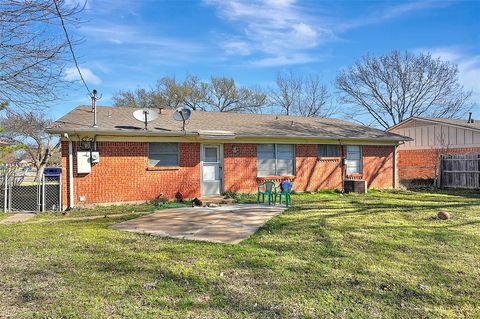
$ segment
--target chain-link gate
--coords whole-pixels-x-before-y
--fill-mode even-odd
[[[1,176],[1,184],[2,188],[0,196],[1,209],[6,212],[10,212],[27,211],[31,212],[52,211],[60,211],[62,207],[61,188],[61,169],[46,170],[40,181],[35,180],[36,174],[25,169],[3,165],[0,170]]]

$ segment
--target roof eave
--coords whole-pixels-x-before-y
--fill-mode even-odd
[[[314,135],[306,136],[284,136],[274,135],[276,136],[268,135],[236,135],[236,137],[240,139],[245,138],[255,138],[276,139],[274,138],[283,139],[312,139],[342,141],[350,141],[367,140],[371,140],[385,142],[391,142],[393,143],[414,140],[409,137],[402,136],[398,135],[398,138],[390,138],[368,137],[345,137],[337,136],[339,137],[323,136],[312,136]]]
[[[73,129],[51,128],[47,128],[46,132],[50,134],[65,134],[65,133],[74,135],[77,134],[107,135],[130,136],[162,136],[169,137],[198,136],[198,132],[188,132],[184,131],[170,132],[163,132],[144,130],[105,130],[92,128],[80,129]]]
[[[298,139],[313,140],[329,140],[342,142],[343,141],[373,141],[396,144],[395,143],[414,140],[411,138],[399,135],[391,138],[379,137],[349,137],[339,136],[335,137],[329,136],[310,135],[300,136],[263,135],[252,135],[244,134],[240,135],[232,134],[227,135],[201,134],[198,132],[193,131],[187,132],[180,131],[172,132],[164,132],[144,130],[108,130],[95,128],[76,129],[48,128],[45,131],[50,134],[56,134],[61,135],[65,134],[74,135],[98,135],[121,136],[134,136],[157,137],[178,137],[195,136],[207,139],[222,139],[226,140],[245,139],[289,139],[294,140]]]

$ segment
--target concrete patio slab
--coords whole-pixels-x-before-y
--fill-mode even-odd
[[[152,214],[116,224],[110,227],[115,229],[132,232],[143,233],[157,236],[223,243],[235,244],[247,238],[259,228],[265,224],[269,219],[285,210],[285,206],[271,206],[247,204],[232,205],[215,207],[203,207],[171,209],[158,211]]]

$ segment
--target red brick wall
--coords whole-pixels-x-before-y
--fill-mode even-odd
[[[85,204],[98,203],[107,203],[129,201],[141,201],[153,199],[162,193],[167,197],[173,198],[176,192],[180,191],[185,197],[195,197],[200,195],[200,143],[180,143],[180,164],[178,168],[174,169],[154,171],[147,171],[148,164],[147,143],[125,142],[97,142],[97,149],[100,154],[100,163],[93,165],[91,174],[76,174],[76,154],[74,158],[74,203],[78,204],[80,195],[86,197]],[[62,166],[68,168],[68,142],[62,142]],[[64,180],[64,198],[66,201],[68,194],[68,184],[66,180],[69,171],[65,169]],[[76,142],[74,143],[74,155],[75,153]]]
[[[342,173],[341,158],[319,159],[317,155],[317,145],[313,144],[297,144],[295,147],[296,161],[296,173],[294,179],[294,191],[311,191],[321,189],[341,189],[342,185]],[[238,150],[237,154],[232,152],[232,144],[224,144],[224,189],[227,191],[232,191],[244,193],[251,193],[256,192],[258,183],[264,178],[257,178],[256,148],[256,144],[234,144]],[[369,187],[378,188],[393,188],[393,160],[394,146],[362,146],[363,162],[362,164],[363,170],[362,174],[358,174],[355,178],[366,179]]]
[[[362,146],[362,153],[363,158],[362,167],[362,176],[367,182],[369,188],[394,188],[393,181],[394,153],[394,146]]]
[[[446,151],[442,151],[433,149],[418,149],[416,150],[397,150],[398,158],[398,170],[399,180],[426,179],[433,179],[435,174],[435,165],[437,165],[437,174],[439,165],[438,156]],[[445,152],[449,154],[463,154],[480,153],[480,148],[452,148]]]
[[[200,196],[200,143],[180,143],[180,166],[174,169],[155,171],[148,171],[147,143],[133,142],[98,142],[97,147],[100,154],[100,163],[94,165],[90,174],[76,175],[76,143],[74,143],[74,204],[78,205],[80,196],[86,196],[85,204],[151,200],[161,193],[172,199],[178,190],[188,198]],[[296,158],[296,175],[294,179],[294,191],[309,191],[321,189],[342,189],[342,173],[341,158],[317,159],[317,145],[307,144],[299,144],[295,146]],[[229,144],[224,144],[224,190],[245,193],[255,193],[261,179],[257,177],[256,144]],[[363,172],[355,177],[366,179],[369,187],[380,188],[391,188],[393,184],[393,146],[363,146]],[[63,202],[68,204],[68,142],[62,142],[62,164],[64,168],[63,181]],[[233,151],[233,145],[237,151]]]
[[[257,191],[257,172],[256,153],[257,151],[256,144],[224,144],[224,190],[242,193],[252,193]],[[236,153],[231,149],[234,145],[237,151]]]
[[[294,190],[299,191],[309,191],[321,189],[341,189],[342,185],[342,173],[341,158],[323,159],[318,159],[317,145],[307,144],[298,144],[295,149],[296,155],[296,177],[294,183]]]

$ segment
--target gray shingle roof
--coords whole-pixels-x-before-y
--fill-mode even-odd
[[[425,117],[410,117],[405,120],[390,128],[389,127],[389,131],[393,131],[404,126],[404,125],[413,121],[427,122],[427,123],[448,125],[456,126],[473,130],[480,130],[480,120],[473,120],[473,123],[469,123],[467,119],[455,119],[447,118]]]
[[[473,123],[469,123],[468,124],[467,119],[456,119],[436,118],[420,118],[418,119],[423,119],[435,122],[442,123],[449,125],[455,125],[473,129],[480,129],[480,121],[475,121],[475,119]]]
[[[233,113],[211,112],[194,111],[186,125],[186,135],[220,135],[242,137],[308,138],[343,139],[372,139],[386,141],[400,141],[409,140],[410,138],[338,119],[322,118],[309,118],[293,116]],[[132,114],[135,109],[126,107],[97,107],[97,121],[98,127],[93,128],[93,115],[89,106],[79,106],[52,124],[47,130],[53,134],[89,132],[100,134],[105,133],[112,135],[136,135],[140,134],[157,135],[172,135],[182,133],[182,123],[173,119],[174,110],[167,110],[155,120],[149,123],[147,131],[142,130],[144,124],[134,119]]]

